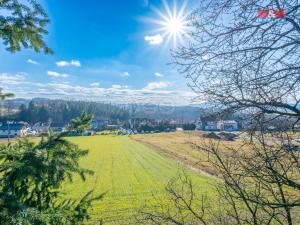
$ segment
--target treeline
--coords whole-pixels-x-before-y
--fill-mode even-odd
[[[138,132],[145,131],[151,132],[152,131],[160,131],[175,130],[177,126],[172,124],[170,124],[166,122],[167,123],[161,123],[157,125],[147,124],[143,124],[138,126],[137,130]],[[183,130],[195,130],[196,126],[194,124],[186,123],[188,124],[184,124],[182,127]]]
[[[145,131],[145,132],[158,131],[164,131],[169,130],[176,129],[176,126],[175,125],[165,124],[154,125],[144,124],[145,125],[140,125],[137,129],[138,132]]]
[[[50,121],[58,123],[67,123],[72,119],[76,117],[80,116],[83,111],[93,115],[97,118],[101,119],[118,120],[127,120],[129,117],[129,111],[123,108],[109,104],[92,102],[75,101],[55,100],[44,99],[42,100],[34,100],[30,101],[28,105],[23,104],[19,108],[19,112],[14,116],[14,120],[25,121],[31,124],[38,122],[46,122]]]

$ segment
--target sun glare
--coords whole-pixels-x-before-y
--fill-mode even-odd
[[[182,33],[184,30],[184,25],[180,20],[176,18],[173,18],[169,20],[166,25],[168,30],[171,34],[176,35]]]
[[[184,38],[188,38],[189,37],[188,30],[189,30],[187,17],[188,13],[186,12],[185,11],[188,1],[189,0],[185,0],[182,5],[180,9],[181,10],[177,10],[177,3],[178,2],[174,1],[172,7],[168,4],[166,0],[163,1],[164,5],[164,11],[162,11],[156,8],[153,8],[153,11],[161,18],[157,19],[151,19],[150,21],[159,25],[159,28],[155,29],[155,32],[159,33],[165,41],[164,40],[165,44],[167,44],[171,41],[172,41],[174,46],[178,45],[178,40],[182,45],[184,41]]]

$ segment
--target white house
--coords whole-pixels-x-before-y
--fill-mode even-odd
[[[220,120],[222,121],[218,121],[217,124],[217,129],[219,130],[230,131],[234,131],[238,130],[238,123],[236,121],[232,120]]]
[[[203,126],[201,119],[200,119],[196,121],[195,125],[195,127],[196,125],[195,130],[202,130]]]
[[[204,129],[209,131],[210,129],[210,131],[215,130],[217,130],[217,125],[215,121],[207,121],[205,125]]]
[[[48,125],[50,124],[46,124],[44,123],[39,122],[35,124],[32,127],[32,131],[36,133],[37,134],[47,134],[50,126]]]
[[[0,128],[0,137],[4,138],[9,137],[20,137],[25,136],[29,133],[28,132],[30,129],[29,125],[27,123],[19,122],[17,123],[6,123],[1,125]]]

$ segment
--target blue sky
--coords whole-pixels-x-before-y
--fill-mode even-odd
[[[156,8],[166,14],[162,0],[132,0],[128,1],[120,0],[101,1],[97,0],[76,1],[66,0],[61,1],[53,0],[41,1],[51,20],[48,28],[49,34],[46,38],[47,44],[55,51],[53,55],[38,54],[31,50],[26,50],[13,54],[5,51],[4,46],[0,44],[0,86],[6,90],[16,93],[17,97],[31,98],[36,97],[91,100],[96,101],[118,103],[149,103],[175,105],[182,104],[190,104],[194,95],[187,86],[185,78],[177,72],[173,65],[168,65],[171,61],[169,49],[175,46],[171,43],[167,43],[165,39],[161,39],[162,32],[157,31],[159,25],[149,21],[152,19],[160,19],[159,15],[152,9]],[[187,10],[197,5],[197,1],[192,4],[190,0],[187,6]],[[173,7],[173,0],[168,0],[167,4]],[[178,7],[182,5],[184,1],[178,0]]]

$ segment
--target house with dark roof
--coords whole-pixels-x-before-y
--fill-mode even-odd
[[[51,130],[55,132],[62,132],[66,131],[66,127],[69,125],[67,123],[57,122],[52,122],[50,125]]]
[[[221,120],[217,122],[217,128],[218,130],[229,131],[237,131],[238,129],[238,123],[234,120]]]
[[[39,123],[34,124],[32,127],[32,131],[37,134],[47,134],[49,130],[49,126],[50,128],[49,124],[45,123],[37,122]]]
[[[23,122],[18,122],[14,123],[5,123],[0,126],[0,138],[4,138],[11,137],[11,138],[16,137],[20,137],[25,136],[27,135],[30,128],[28,124]]]
[[[209,131],[214,131],[218,130],[217,126],[217,122],[213,121],[206,121],[204,126],[204,130]]]
[[[109,121],[107,120],[92,120],[90,126],[91,124],[91,128],[93,131],[97,131],[104,130],[109,123]]]

